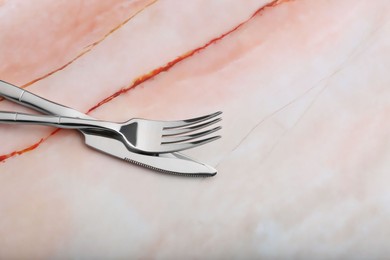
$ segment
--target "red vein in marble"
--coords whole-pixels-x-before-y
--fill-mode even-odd
[[[129,86],[120,90],[108,97],[99,102],[99,103],[87,111],[88,113],[94,110],[104,104],[121,95],[125,93],[131,89],[155,77],[161,73],[167,71],[178,63],[184,60],[205,49],[209,46],[221,40],[230,34],[237,30],[256,16],[262,13],[267,8],[276,6],[283,2],[292,1],[290,0],[274,0],[258,9],[257,9],[255,13],[246,20],[242,22],[236,26],[232,29],[224,33],[218,37],[211,40],[202,46],[194,49],[184,54],[169,62],[163,66],[156,69],[138,78]]]
[[[23,154],[31,151],[36,149],[37,147],[51,136],[55,134],[61,130],[59,129],[57,129],[54,131],[49,135],[43,138],[42,138],[36,143],[26,148],[12,152],[8,154],[2,155],[0,155],[0,162],[4,162],[5,160],[14,156]]]
[[[234,32],[254,18],[255,16],[260,15],[268,8],[274,7],[282,3],[292,1],[294,0],[274,0],[256,10],[248,19],[240,23],[232,29],[224,33],[218,37],[211,40],[202,46],[194,49],[182,55],[162,66],[152,71],[137,78],[133,82],[130,86],[121,89],[108,97],[104,99],[94,106],[90,108],[87,112],[87,114],[108,102],[132,89],[137,86],[157,76],[162,72],[166,72],[178,63],[200,52],[205,49],[209,46],[221,40],[230,34]],[[17,151],[4,155],[0,155],[0,163],[5,160],[16,155],[20,155],[27,152],[31,151],[37,148],[37,147],[51,136],[57,133],[60,129],[57,129],[49,135],[38,142],[22,150]],[[118,28],[124,24],[124,23],[118,27]]]

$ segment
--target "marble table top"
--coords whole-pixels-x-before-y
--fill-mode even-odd
[[[187,178],[160,174],[111,157],[88,148],[80,134],[72,130],[62,130],[53,134],[54,128],[22,125],[0,125],[0,259],[250,259],[382,259],[389,256],[390,216],[390,80],[390,2],[386,0],[276,0],[212,1],[144,0],[101,0],[49,1],[0,0],[0,78],[48,98],[104,120],[121,121],[134,117],[168,120],[194,117],[219,110],[223,111],[222,139],[184,153],[218,169],[218,174],[211,178]],[[0,106],[1,111],[31,111],[2,99]]]

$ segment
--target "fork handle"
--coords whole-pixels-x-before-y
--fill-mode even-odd
[[[0,123],[17,124],[29,124],[40,125],[53,126],[58,128],[77,129],[91,129],[91,128],[103,130],[115,130],[116,124],[110,122],[95,120],[83,119],[67,117],[58,116],[38,115],[27,114],[14,112],[0,112]]]
[[[61,105],[38,96],[26,90],[20,88],[4,81],[0,80],[0,95],[7,99],[47,114],[54,114],[72,117],[89,118],[89,117],[82,113],[78,111],[68,107]]]

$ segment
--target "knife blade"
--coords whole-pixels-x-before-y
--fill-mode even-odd
[[[114,137],[107,137],[93,131],[84,130],[80,130],[85,137],[86,144],[92,148],[108,154],[112,156],[117,157],[131,163],[164,173],[195,177],[210,177],[216,175],[217,171],[213,168],[205,164],[196,161],[180,153],[169,153],[150,155],[136,153],[129,151],[126,145],[121,140]]]

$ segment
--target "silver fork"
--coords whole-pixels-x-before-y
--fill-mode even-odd
[[[131,119],[123,123],[119,123],[97,120],[82,119],[78,118],[57,116],[35,115],[13,112],[0,112],[0,123],[9,123],[32,124],[51,126],[70,129],[91,129],[111,132],[111,134],[118,135],[125,141],[129,148],[135,151],[143,153],[169,153],[193,148],[214,141],[222,136],[216,136],[201,138],[217,131],[221,129],[221,125],[208,130],[208,127],[222,120],[218,116],[223,112],[218,112],[204,116],[185,120],[171,121],[160,121],[141,119]]]
[[[112,135],[118,135],[127,145],[131,149],[137,152],[153,154],[158,153],[168,153],[180,151],[193,148],[210,142],[220,138],[222,136],[214,136],[205,138],[201,138],[209,135],[221,129],[220,125],[209,130],[209,127],[222,120],[219,116],[223,112],[218,112],[204,116],[185,120],[171,121],[158,121],[142,119],[132,119],[123,123],[117,123],[105,121],[84,119],[72,117],[62,116],[33,115],[13,112],[0,112],[0,122],[9,123],[20,123],[48,125],[61,128],[82,129],[92,129],[105,132],[109,131]],[[28,104],[32,107],[42,111],[53,110],[53,108],[48,109],[48,105],[53,104],[60,109],[65,107],[50,101],[42,103],[42,107],[35,105],[41,98],[27,91],[0,80],[0,94],[6,98],[21,103]],[[65,114],[60,111],[56,114]]]

